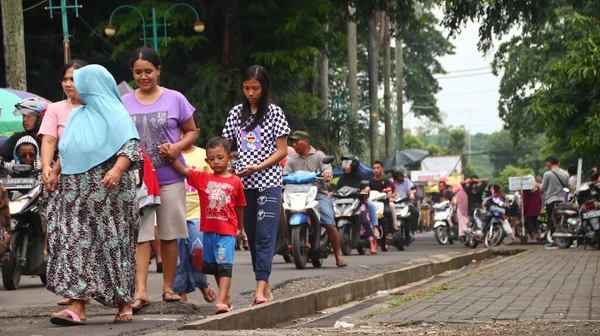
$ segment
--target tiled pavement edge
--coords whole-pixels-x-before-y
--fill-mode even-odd
[[[529,321],[538,319],[547,320],[600,320],[600,251],[593,249],[544,250],[543,248],[536,248],[530,252],[493,267],[483,269],[449,281],[445,290],[441,290],[431,295],[425,295],[419,299],[403,302],[398,305],[385,308],[379,307],[364,317],[368,323],[399,324],[421,322],[451,322],[505,320],[516,320]],[[388,303],[398,299],[391,296]]]

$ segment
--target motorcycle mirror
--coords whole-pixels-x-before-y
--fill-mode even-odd
[[[414,190],[416,190],[418,188],[414,185],[409,189]]]
[[[322,163],[327,164],[331,164],[335,159],[335,157],[333,156],[325,156],[322,161]]]
[[[361,190],[369,186],[370,184],[370,182],[368,180],[364,180],[360,182],[360,188]]]

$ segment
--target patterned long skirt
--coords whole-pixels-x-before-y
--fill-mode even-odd
[[[11,228],[11,217],[9,207],[9,202],[8,193],[6,189],[0,184],[0,243],[6,244],[6,246],[10,246]],[[0,254],[0,263],[8,258],[8,252],[3,253],[5,254]]]
[[[115,307],[122,303],[132,301],[135,290],[136,248],[139,225],[139,214],[134,173],[131,169],[123,173],[119,187],[112,191],[107,191],[100,181],[113,165],[113,159],[82,174],[72,175],[62,175],[56,190],[52,194],[48,209],[49,257],[47,273],[47,288],[58,295],[68,298],[81,300],[94,299],[105,305]]]

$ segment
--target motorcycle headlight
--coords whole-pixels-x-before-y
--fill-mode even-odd
[[[14,230],[18,222],[16,219],[12,219],[11,222],[11,231],[15,231]]]
[[[23,209],[29,202],[30,198],[26,195],[21,197],[16,200],[9,203],[9,208],[11,215],[14,215],[20,213]]]

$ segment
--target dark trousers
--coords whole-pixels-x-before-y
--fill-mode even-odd
[[[531,217],[526,217],[526,224],[529,235],[532,236],[536,235],[539,232],[540,226],[537,216],[529,216]]]
[[[274,254],[278,230],[281,207],[282,193],[281,188],[268,188],[263,190],[255,189],[245,189],[244,191],[247,205],[244,209],[244,228],[247,236],[250,249],[252,262],[256,281],[261,280],[268,281],[271,273]]]
[[[549,228],[551,233],[554,234],[555,230],[555,217],[556,219],[554,212],[555,209],[557,204],[561,202],[553,202],[546,205],[546,214],[547,224]]]

